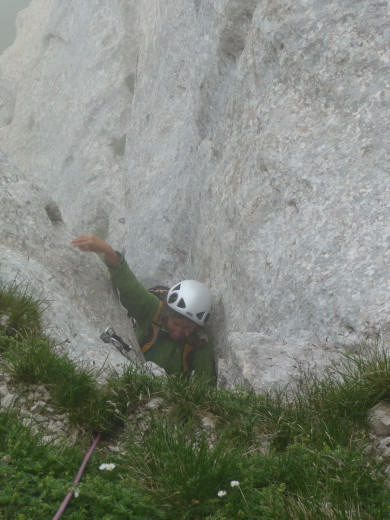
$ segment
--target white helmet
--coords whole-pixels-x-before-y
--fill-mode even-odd
[[[207,287],[200,282],[193,280],[185,280],[171,287],[167,295],[167,300],[168,306],[176,312],[199,325],[204,326],[209,318],[212,305],[211,294]]]

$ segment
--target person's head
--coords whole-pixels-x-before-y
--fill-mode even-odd
[[[209,317],[211,309],[211,295],[208,289],[204,285],[199,282],[191,280],[186,280],[171,287],[167,295],[161,314],[161,319],[168,331],[172,339],[177,340],[183,339],[193,332],[197,326],[201,326],[205,325]]]
[[[179,315],[176,319],[186,320],[191,324],[199,325],[203,327],[209,319],[212,305],[210,292],[205,285],[195,280],[185,280],[174,285],[169,290],[167,296],[167,304],[170,309]]]
[[[178,341],[185,338],[191,334],[197,328],[196,324],[171,310],[169,315],[166,319],[166,327],[168,332],[170,336],[174,341]]]
[[[172,286],[167,295],[167,304],[170,311],[166,317],[167,329],[172,338],[177,340],[185,337],[195,330],[196,326],[204,326],[207,322],[210,315],[212,304],[211,295],[207,287],[200,282],[193,280],[185,280]]]

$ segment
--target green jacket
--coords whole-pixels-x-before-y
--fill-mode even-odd
[[[153,320],[159,308],[159,298],[147,290],[138,280],[130,269],[124,258],[120,255],[121,261],[116,267],[106,264],[115,287],[119,290],[121,303],[128,312],[129,316],[133,317],[137,323],[136,336],[140,346],[147,335]],[[184,347],[186,343],[196,342],[196,337],[191,334],[186,340],[173,341],[167,332],[162,326],[156,342],[155,349],[151,349],[144,354],[147,361],[152,361],[166,370],[168,375],[179,374],[183,372],[182,360]],[[193,350],[189,357],[189,374],[193,373],[214,383],[215,379],[213,342],[207,334],[207,340],[202,348]]]

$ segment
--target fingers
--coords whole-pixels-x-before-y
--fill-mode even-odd
[[[92,236],[94,235],[83,235],[76,238],[71,241],[71,245],[74,247],[77,247],[81,249],[84,249],[92,245]]]
[[[107,245],[103,240],[96,236],[91,234],[86,234],[88,235],[83,235],[76,238],[71,241],[71,245],[78,248],[82,251],[91,252],[104,252],[107,247]]]

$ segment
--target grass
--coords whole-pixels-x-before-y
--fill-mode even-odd
[[[61,446],[43,445],[37,435],[32,435],[30,431],[21,425],[15,415],[9,412],[1,412],[0,417],[0,454],[7,453],[11,458],[11,464],[0,463],[0,476],[2,483],[0,490],[0,518],[6,520],[24,520],[52,518],[56,513],[76,475],[86,450],[85,446],[70,449]],[[149,519],[163,518],[151,499],[138,492],[136,486],[132,486],[131,478],[124,484],[119,472],[115,475],[98,471],[101,460],[100,452],[94,452],[88,464],[88,468],[82,481],[78,487],[80,493],[78,498],[72,498],[62,518],[82,520],[99,519],[126,519],[130,518]]]
[[[42,336],[42,316],[44,309],[47,305],[46,300],[40,300],[32,296],[29,291],[28,286],[23,286],[15,283],[5,284],[0,279],[0,331],[10,337],[20,338],[33,335]]]
[[[120,377],[113,374],[103,386],[96,372],[85,366],[80,366],[42,334],[41,320],[42,304],[19,287],[0,286],[0,336],[1,366],[12,376],[14,385],[24,382],[42,384],[48,388],[52,397],[51,406],[62,413],[66,412],[72,425],[84,432],[74,448],[43,444],[41,437],[20,424],[16,411],[0,410],[0,477],[5,484],[0,487],[0,519],[32,520],[52,517],[63,500],[96,433],[103,432],[102,438],[91,458],[80,482],[78,498],[72,498],[62,517],[72,519],[202,519],[217,520],[246,519],[381,520],[390,516],[390,494],[385,462],[369,449],[368,410],[381,399],[390,399],[390,359],[385,349],[373,348],[370,354],[347,355],[321,378],[307,376],[293,396],[281,390],[259,395],[239,389],[234,392],[214,388],[194,379],[171,378],[165,381],[151,379],[135,370],[129,369]],[[161,397],[164,403],[163,408],[147,413],[143,407],[152,397]],[[213,419],[216,428],[210,431],[201,427],[204,414]],[[128,419],[141,411],[146,415],[146,427]],[[99,471],[101,462],[116,463],[114,471]],[[108,446],[120,441],[121,452],[111,452]]]

